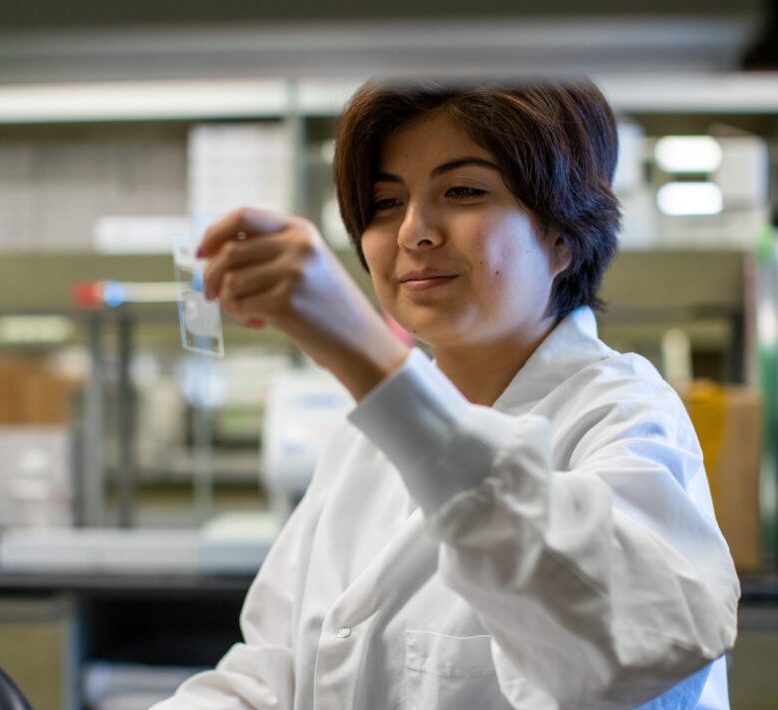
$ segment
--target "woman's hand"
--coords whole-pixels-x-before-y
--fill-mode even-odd
[[[218,298],[223,308],[244,325],[259,327],[266,323],[283,331],[307,354],[338,377],[357,400],[403,363],[408,349],[390,330],[329,248],[314,225],[306,219],[250,208],[243,208],[230,213],[207,230],[200,246],[199,255],[210,260],[205,272],[205,293],[208,298]]]

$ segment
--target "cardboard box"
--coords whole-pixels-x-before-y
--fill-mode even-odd
[[[696,381],[681,394],[699,437],[718,522],[729,546],[738,571],[754,571],[762,566],[762,547],[759,496],[759,483],[762,455],[762,432],[763,428],[761,400],[757,390],[745,386],[721,385],[707,381]]]
[[[44,426],[69,424],[71,417],[71,401],[78,384],[51,371],[44,361],[32,358],[12,357],[1,357],[0,362],[0,425],[13,426]]]

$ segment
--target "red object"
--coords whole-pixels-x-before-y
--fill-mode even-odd
[[[90,308],[96,308],[104,306],[103,291],[103,282],[79,282],[74,285],[71,293],[73,303],[78,306]]]

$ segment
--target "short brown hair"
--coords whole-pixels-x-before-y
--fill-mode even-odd
[[[335,180],[342,219],[366,269],[367,265],[360,246],[361,236],[373,216],[373,189],[384,139],[408,122],[426,112],[443,108],[477,143],[495,155],[507,185],[524,207],[534,212],[543,226],[559,233],[571,251],[571,265],[555,279],[552,290],[552,309],[559,320],[580,305],[602,308],[597,292],[604,272],[616,250],[620,216],[619,203],[611,188],[618,152],[616,121],[607,101],[597,87],[588,80],[554,81],[543,80],[511,85],[454,86],[431,82],[395,85],[368,82],[355,93],[341,118],[335,152]]]

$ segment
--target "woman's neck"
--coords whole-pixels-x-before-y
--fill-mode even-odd
[[[548,319],[539,324],[537,330],[528,336],[525,334],[487,343],[468,344],[449,347],[433,347],[432,351],[438,368],[445,374],[470,402],[487,406],[493,405],[544,339],[554,329],[555,319]]]

